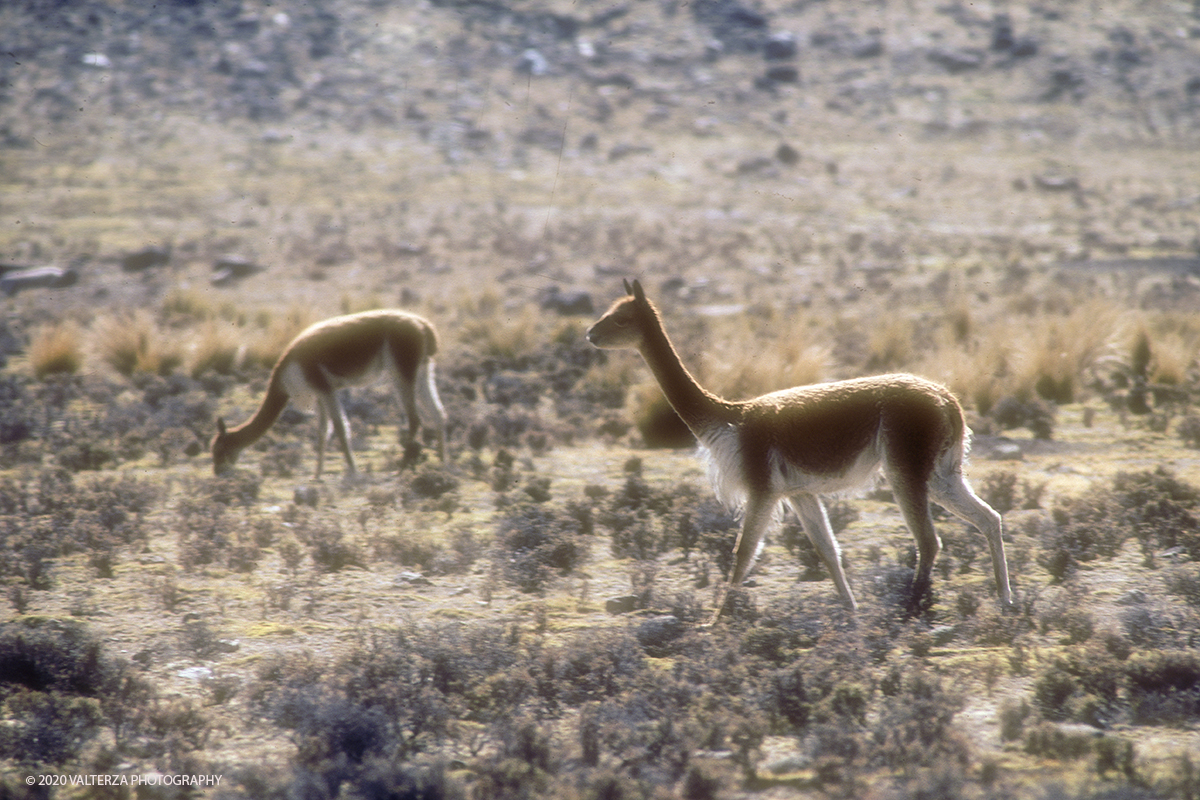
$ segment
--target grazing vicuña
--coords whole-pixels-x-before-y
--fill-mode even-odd
[[[227,429],[223,419],[217,419],[218,431],[211,444],[214,471],[219,475],[233,464],[242,450],[263,436],[292,398],[316,397],[319,412],[316,478],[322,474],[325,446],[335,432],[350,474],[356,473],[347,417],[337,396],[339,388],[371,382],[386,372],[393,380],[408,421],[407,432],[400,435],[407,449],[416,445],[421,423],[418,408],[437,423],[439,439],[439,456],[446,462],[446,416],[435,386],[436,331],[429,321],[408,312],[384,309],[331,318],[308,327],[292,341],[274,366],[264,400],[255,415],[242,425]]]

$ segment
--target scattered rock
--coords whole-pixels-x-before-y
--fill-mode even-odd
[[[930,635],[933,645],[939,647],[948,645],[957,635],[957,627],[952,625],[941,625],[930,630]]]
[[[765,60],[781,60],[794,58],[797,53],[797,45],[793,33],[782,31],[770,35],[764,44],[763,53]]]
[[[958,73],[977,69],[983,66],[986,57],[983,51],[972,48],[934,48],[927,53],[929,59],[952,73]]]
[[[314,508],[318,505],[319,499],[319,492],[314,486],[302,486],[295,489],[293,495],[293,502],[297,505],[306,505]]]
[[[394,581],[395,585],[399,587],[412,586],[431,586],[432,582],[421,574],[416,572],[409,571],[405,571],[398,574]]]
[[[517,70],[518,72],[535,76],[540,76],[546,74],[550,68],[547,59],[536,49],[531,48],[524,51],[518,63]]]
[[[607,613],[615,615],[630,613],[639,609],[640,600],[639,597],[634,595],[627,595],[607,600],[605,604],[605,609]]]
[[[548,477],[536,477],[531,479],[523,488],[524,493],[528,495],[534,502],[541,503],[549,501],[552,496],[550,491],[551,479]]]
[[[265,268],[251,260],[240,256],[226,256],[217,260],[213,266],[213,272],[210,281],[214,286],[225,286],[265,270]]]
[[[991,448],[987,456],[991,460],[1003,461],[1008,460],[1018,461],[1023,460],[1023,451],[1020,445],[1013,441],[1005,440],[996,442]]]
[[[586,315],[594,315],[594,305],[592,296],[589,292],[582,290],[562,291],[557,286],[553,286],[545,292],[541,302],[541,309],[554,311],[561,316]]]
[[[1147,602],[1147,596],[1145,592],[1139,589],[1134,589],[1127,592],[1115,601],[1116,605],[1126,606],[1141,605]]]
[[[1054,174],[1043,174],[1033,176],[1033,182],[1036,187],[1044,191],[1051,192],[1075,192],[1080,190],[1080,185],[1077,178],[1073,177]]]
[[[790,64],[778,65],[769,68],[764,75],[765,80],[773,84],[788,83],[798,83],[800,79],[799,69],[795,66]]]
[[[617,161],[631,155],[648,153],[652,152],[652,148],[648,146],[624,144],[619,144],[611,148],[608,154],[608,161]]]
[[[188,680],[202,681],[203,680],[212,679],[213,673],[210,668],[201,666],[195,666],[180,670],[175,674],[179,677]]]
[[[75,284],[78,280],[78,273],[72,268],[63,268],[52,266],[44,266],[21,269],[15,269],[4,272],[0,279],[0,292],[7,296],[11,296],[22,290],[37,288],[64,288]]]
[[[140,272],[149,269],[164,266],[170,263],[171,255],[171,246],[148,246],[125,255],[121,259],[121,268],[127,272]]]
[[[681,636],[686,629],[682,622],[676,617],[672,615],[665,615],[646,620],[639,625],[635,633],[638,643],[653,657],[660,657],[667,654],[670,643]]]

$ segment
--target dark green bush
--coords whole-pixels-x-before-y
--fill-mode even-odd
[[[118,751],[122,751],[136,738],[138,752],[195,749],[208,725],[199,715],[192,723],[192,738],[180,740],[178,732],[163,733],[154,726],[154,715],[161,710],[153,688],[129,663],[106,656],[99,641],[78,624],[39,620],[28,620],[0,625],[0,718],[17,721],[21,724],[0,726],[0,758],[22,763],[60,765],[78,758],[103,725],[111,728]],[[175,737],[168,749],[162,737]]]
[[[111,577],[119,548],[145,541],[144,518],[159,496],[158,488],[127,476],[99,476],[90,480],[80,480],[64,469],[47,469],[21,480],[6,478],[0,482],[0,578],[11,576],[30,588],[43,589],[50,587],[49,560],[81,551],[88,554],[88,559],[102,577]]]
[[[584,533],[585,523],[577,515],[543,504],[527,501],[514,504],[498,519],[496,530],[496,560],[506,577],[523,592],[541,592],[554,577],[570,574],[588,555],[589,543]]]
[[[1139,724],[1188,724],[1200,719],[1200,653],[1189,650],[1162,650],[1137,653],[1131,656],[1126,663],[1129,699],[1133,720]]]
[[[1148,564],[1153,564],[1155,550],[1176,548],[1193,560],[1200,560],[1200,490],[1179,480],[1166,468],[1160,467],[1151,472],[1118,473],[1110,487],[1096,486],[1077,498],[1056,508],[1053,512],[1056,528],[1044,542],[1039,562],[1057,579],[1062,580],[1081,564],[1100,558],[1112,558],[1131,534],[1138,539]]]

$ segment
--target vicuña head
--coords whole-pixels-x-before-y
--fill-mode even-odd
[[[322,474],[326,443],[335,432],[347,466],[347,476],[357,472],[350,442],[349,424],[336,392],[341,388],[366,383],[386,374],[392,379],[408,422],[400,436],[407,458],[417,449],[422,413],[437,426],[440,460],[446,461],[446,416],[435,385],[436,331],[429,321],[408,312],[384,309],[331,318],[308,327],[289,344],[273,368],[265,397],[255,415],[240,426],[227,428],[223,419],[217,419],[217,433],[211,443],[214,473],[221,475],[232,467],[242,450],[264,436],[291,399],[316,397],[318,410],[318,426],[316,478]]]
[[[941,545],[930,515],[930,498],[982,531],[989,543],[998,593],[1003,604],[1012,604],[1000,515],[973,493],[962,472],[970,436],[959,403],[945,387],[909,374],[892,374],[797,387],[742,401],[725,400],[705,390],[682,364],[663,327],[661,317],[637,281],[625,285],[628,296],[617,300],[586,334],[592,345],[609,349],[636,349],[647,363],[669,402],[698,439],[716,495],[725,505],[742,510],[743,523],[734,546],[735,558],[731,574],[717,605],[714,621],[720,616],[728,590],[741,584],[753,565],[768,530],[785,504],[797,515],[849,608],[858,607],[842,566],[840,551],[821,496],[857,488],[869,482],[880,469],[887,477],[907,525],[916,540],[919,553],[913,588],[914,604],[929,590],[933,565]]]

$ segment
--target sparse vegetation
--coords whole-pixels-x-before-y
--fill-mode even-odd
[[[633,798],[683,797],[1195,798],[1199,795],[1200,429],[1195,214],[1199,117],[1194,8],[1119,1],[1099,17],[1076,3],[994,9],[978,4],[909,4],[899,37],[871,4],[755,2],[585,4],[276,2],[258,11],[224,1],[146,5],[84,1],[0,3],[0,154],[8,202],[0,216],[0,587],[0,797],[35,798],[26,775],[223,773],[220,797]],[[914,552],[887,490],[827,502],[862,608],[850,618],[798,524],[785,518],[723,624],[702,628],[730,562],[739,519],[718,503],[690,451],[696,446],[636,355],[597,351],[583,335],[626,278],[639,278],[660,302],[684,361],[711,389],[734,399],[799,384],[898,368],[947,383],[962,401],[977,439],[968,472],[979,495],[1004,513],[1015,608],[996,605],[984,540],[935,509],[942,545],[933,595],[910,608]],[[218,413],[245,419],[282,349],[312,321],[381,305],[415,310],[439,324],[438,385],[451,422],[448,464],[396,447],[399,410],[387,384],[357,390],[347,402],[361,474],[310,482],[313,416],[291,407],[232,474],[214,480],[208,450]],[[74,264],[77,281],[57,286],[13,282],[12,267]],[[125,256],[150,243],[169,258],[148,268]]]
[[[34,374],[39,380],[51,375],[67,374],[72,375],[80,371],[84,362],[81,333],[77,324],[71,320],[61,323],[44,327],[35,333],[29,345],[29,361]]]

